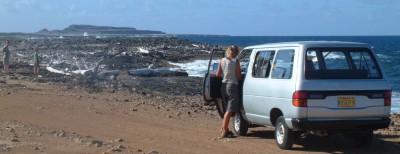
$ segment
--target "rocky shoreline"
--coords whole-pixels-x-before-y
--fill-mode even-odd
[[[79,88],[90,93],[125,91],[149,97],[152,96],[164,97],[180,104],[180,106],[194,106],[198,108],[204,106],[201,95],[202,83],[202,78],[198,77],[188,77],[186,73],[165,74],[158,77],[150,77],[134,76],[129,70],[147,68],[151,64],[155,69],[160,68],[174,67],[168,62],[186,62],[191,60],[208,58],[209,53],[207,51],[212,50],[213,46],[185,40],[180,40],[176,38],[113,38],[101,39],[89,37],[72,37],[70,38],[16,39],[10,39],[11,43],[10,48],[12,52],[11,66],[10,67],[12,74],[7,76],[1,72],[0,73],[4,80],[26,80],[41,83],[47,83],[65,88],[66,90]],[[97,73],[90,73],[65,75],[47,71],[46,67],[53,64],[55,60],[61,61],[60,67],[72,69],[77,69],[77,65],[78,59],[86,62],[86,65],[95,65],[98,61],[103,60]],[[39,55],[42,61],[41,65],[40,76],[37,77],[32,74],[31,55],[34,48],[39,48]],[[141,53],[138,48],[145,48],[154,52],[146,53]],[[187,102],[193,104],[182,105],[181,102],[193,99],[197,101]],[[118,74],[107,74],[103,73],[112,70],[117,70]],[[168,96],[180,97],[180,99],[172,98],[168,98]],[[214,107],[204,107],[208,109]],[[4,67],[1,63],[0,67]]]
[[[208,56],[207,51],[212,50],[213,46],[198,43],[187,40],[181,40],[174,38],[113,38],[99,39],[91,37],[73,37],[69,38],[17,39],[11,40],[10,48],[12,52],[11,67],[14,73],[26,76],[32,76],[29,64],[33,64],[31,56],[34,48],[38,48],[41,61],[41,80],[51,80],[61,82],[71,82],[67,80],[77,80],[80,82],[91,83],[95,85],[102,85],[96,81],[113,80],[121,72],[128,72],[133,69],[140,69],[149,68],[149,66],[154,69],[175,67],[168,62],[181,62],[190,61],[194,59],[203,58]],[[75,75],[67,76],[47,71],[45,68],[50,66],[66,73],[70,73],[75,70],[90,70],[93,72],[84,74],[84,76]],[[160,70],[159,76],[187,76],[187,74],[178,72],[172,73]],[[149,52],[145,53],[139,50],[145,50]],[[115,74],[110,74],[110,72],[115,72]],[[0,40],[2,43],[5,40]]]

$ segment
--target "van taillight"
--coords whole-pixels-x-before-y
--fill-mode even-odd
[[[306,91],[297,91],[293,93],[292,102],[294,106],[301,107],[307,107],[307,101],[308,95]]]
[[[385,93],[384,104],[384,106],[391,106],[391,90],[387,90]]]

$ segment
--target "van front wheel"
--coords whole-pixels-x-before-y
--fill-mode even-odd
[[[233,125],[234,131],[237,135],[244,136],[247,134],[248,129],[249,125],[247,121],[245,121],[240,112],[239,112],[235,113],[235,114],[233,118]]]
[[[277,120],[275,127],[275,140],[279,148],[284,149],[291,149],[293,145],[294,139],[294,132],[290,129],[288,127],[283,116],[280,116]]]

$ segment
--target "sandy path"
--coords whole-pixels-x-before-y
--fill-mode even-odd
[[[66,91],[51,85],[26,82],[19,83],[27,88],[4,88],[0,90],[0,152],[9,151],[13,153],[109,153],[117,152],[128,153],[240,153],[299,153],[366,152],[390,152],[398,151],[397,142],[383,142],[380,138],[375,139],[373,145],[367,149],[358,148],[348,145],[351,141],[343,137],[323,138],[312,138],[303,140],[301,145],[295,145],[294,150],[290,151],[281,150],[275,145],[272,128],[251,128],[248,137],[239,137],[232,139],[216,140],[221,120],[214,114],[203,112],[193,112],[175,109],[163,108],[141,104],[136,101],[115,101],[104,99],[106,94],[88,94],[81,92]],[[118,93],[110,94],[118,98]]]

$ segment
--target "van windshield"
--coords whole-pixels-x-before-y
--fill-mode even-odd
[[[367,48],[309,48],[306,53],[305,66],[305,75],[306,79],[381,79],[382,75],[376,60],[371,51]]]

